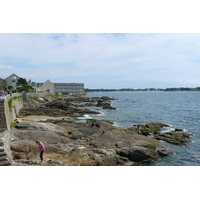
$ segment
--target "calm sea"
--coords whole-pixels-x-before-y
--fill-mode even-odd
[[[93,110],[97,110],[102,114],[98,115],[93,115],[87,116],[97,119],[103,119],[113,121],[117,127],[124,128],[132,127],[135,124],[145,124],[151,122],[158,122],[165,123],[170,125],[170,129],[178,128],[182,128],[185,132],[190,133],[195,135],[191,139],[191,143],[186,146],[178,146],[164,143],[166,149],[173,151],[176,154],[164,158],[160,158],[152,165],[161,166],[200,166],[200,131],[199,127],[200,119],[200,92],[101,92],[93,92],[88,94],[89,97],[100,97],[104,96],[113,97],[118,100],[111,101],[111,105],[117,109],[115,110],[104,110],[98,107],[89,108]]]

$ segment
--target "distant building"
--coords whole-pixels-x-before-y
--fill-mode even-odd
[[[45,83],[41,83],[31,82],[31,80],[29,80],[28,83],[34,88],[36,93],[54,93],[71,94],[84,94],[84,83],[53,83],[49,80],[48,79]],[[16,86],[17,80],[21,78],[22,77],[20,77],[13,73],[13,74],[6,78],[5,81],[2,79],[5,83],[5,86],[8,87],[9,85],[14,87],[12,88],[16,90]],[[1,78],[0,80],[0,85],[1,83]]]
[[[71,94],[84,94],[84,84],[82,83],[54,83],[55,87],[55,91],[56,93]]]
[[[32,82],[32,86],[35,90],[35,92],[40,93],[46,92],[49,93],[54,93],[71,94],[84,94],[84,84],[82,83],[53,83],[49,80],[48,80],[44,83],[38,83]]]
[[[7,88],[8,86],[12,86],[15,91],[16,87],[17,80],[21,78],[22,77],[20,77],[13,73],[13,74],[9,76],[5,79]]]

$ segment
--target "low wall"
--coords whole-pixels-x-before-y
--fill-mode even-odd
[[[12,97],[8,96],[6,96],[4,104],[5,110],[5,114],[7,123],[7,127],[9,131],[10,129],[11,122],[15,122],[14,121],[17,117],[18,113],[19,115],[19,111],[23,106],[23,102],[21,97],[21,99],[13,100],[13,104],[12,102],[13,107],[11,111],[10,110],[9,105],[8,107],[8,103],[11,98],[16,96],[17,97],[22,95],[20,94],[14,94]]]
[[[13,161],[13,160],[10,148],[10,143],[12,139],[11,137],[10,126],[12,121],[13,123],[15,119],[19,112],[19,111],[23,106],[22,98],[18,100],[18,99],[13,101],[13,107],[11,111],[8,104],[9,100],[13,97],[7,96],[0,100],[1,113],[0,111],[0,121],[1,119],[0,128],[1,132],[0,133],[0,141],[4,142],[2,144],[1,142],[0,149],[1,149],[0,156],[0,166],[5,165],[12,165]],[[15,94],[14,96],[19,96],[19,94]]]

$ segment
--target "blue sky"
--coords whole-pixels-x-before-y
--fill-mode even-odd
[[[48,79],[53,82],[73,82],[84,83],[86,88],[148,88],[152,87],[156,88],[179,87],[193,87],[200,86],[200,34],[196,33],[192,34],[188,33],[123,33],[119,34],[105,33],[79,33],[75,34],[71,33],[62,34],[56,33],[23,33],[0,33],[0,77],[5,78],[14,73],[21,77],[38,82],[43,82]]]

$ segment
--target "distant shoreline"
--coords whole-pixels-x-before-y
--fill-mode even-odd
[[[153,90],[149,89],[145,90],[147,89],[141,89],[133,90],[135,89],[128,90],[124,90],[118,89],[120,90],[110,89],[85,89],[86,94],[87,93],[92,92],[198,92],[200,91],[200,87],[199,89],[188,89],[190,90],[184,89],[173,89],[175,90],[171,89],[167,88],[168,89],[162,89],[156,90],[158,89]]]

